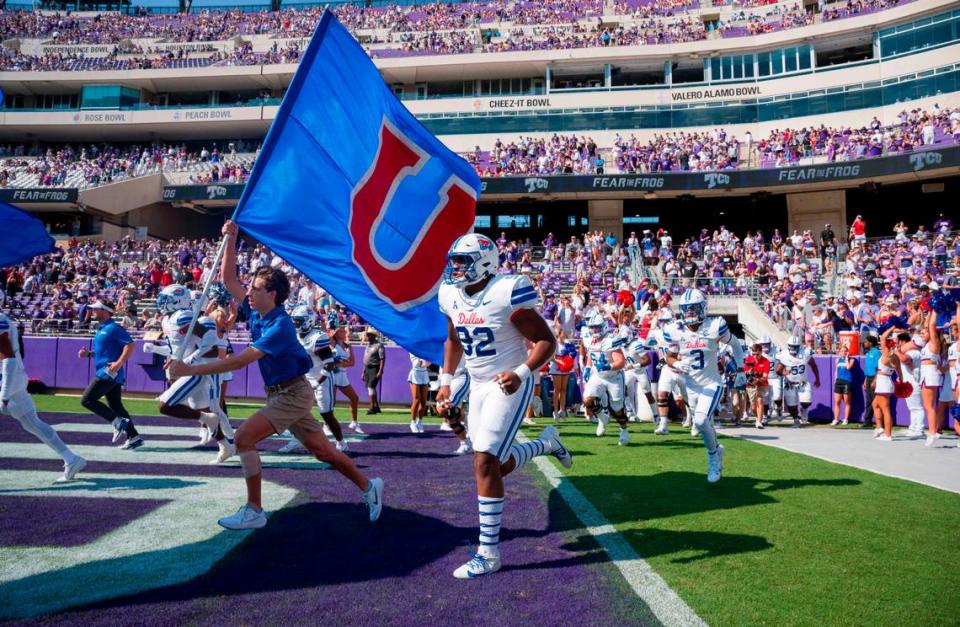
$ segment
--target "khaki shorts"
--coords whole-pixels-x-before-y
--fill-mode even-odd
[[[288,430],[301,441],[311,432],[322,431],[322,425],[311,414],[315,401],[313,390],[305,378],[301,377],[299,381],[279,392],[268,393],[266,406],[258,412],[266,417],[279,435]]]
[[[768,390],[768,386],[747,386],[747,394],[749,402],[751,405],[755,403],[758,398],[762,400],[766,395]]]

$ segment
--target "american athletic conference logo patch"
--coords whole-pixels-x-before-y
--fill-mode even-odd
[[[472,228],[476,198],[473,189],[458,177],[451,174],[435,191],[438,202],[428,211],[405,200],[398,187],[408,177],[416,178],[432,156],[384,117],[381,123],[377,153],[369,169],[352,190],[348,229],[351,240],[352,258],[370,288],[399,311],[427,302],[436,294],[446,262],[446,252],[457,238]],[[374,238],[392,204],[396,210],[424,212],[422,226],[404,250],[379,250]],[[396,261],[387,261],[388,256],[401,257]]]

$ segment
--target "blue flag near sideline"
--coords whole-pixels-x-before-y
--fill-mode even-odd
[[[10,204],[0,201],[0,232],[17,235],[8,237],[0,249],[0,267],[5,267],[21,263],[36,256],[53,252],[56,248],[54,240],[47,232],[44,223],[32,215]]]
[[[361,46],[328,10],[324,12],[273,123],[233,216],[238,225],[399,344],[421,358],[440,362],[448,325],[437,304],[437,292],[449,247],[456,238],[472,229],[480,182],[474,169],[427,131],[394,96]]]

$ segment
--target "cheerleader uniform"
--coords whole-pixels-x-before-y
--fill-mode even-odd
[[[880,363],[877,368],[877,373],[875,381],[875,395],[889,396],[893,394],[894,390],[893,378],[894,368]]]

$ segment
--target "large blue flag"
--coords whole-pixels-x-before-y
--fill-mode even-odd
[[[0,232],[7,234],[4,244],[0,249],[0,267],[5,267],[17,264],[31,259],[36,256],[53,252],[56,248],[54,240],[47,232],[44,223],[34,216],[10,204],[0,201]]]
[[[473,227],[475,206],[481,183],[473,168],[428,132],[394,96],[361,46],[328,10],[324,12],[275,118],[233,217],[243,230],[263,243],[393,340],[417,356],[439,363],[448,326],[437,305],[437,293],[447,251],[455,239]]]

